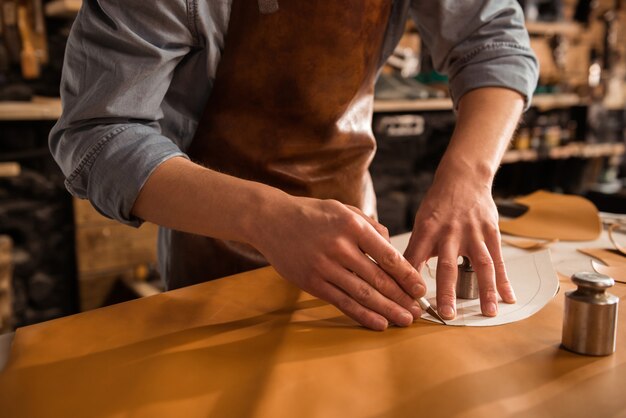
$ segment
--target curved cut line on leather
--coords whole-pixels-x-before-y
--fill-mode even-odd
[[[279,8],[278,0],[258,0],[260,14],[269,14],[277,12]]]

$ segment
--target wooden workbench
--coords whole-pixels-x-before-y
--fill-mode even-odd
[[[568,280],[561,280],[561,292],[543,310],[527,320],[493,328],[459,328],[418,321],[407,329],[392,328],[380,334],[356,326],[331,306],[310,297],[283,281],[272,269],[267,268],[22,329],[16,334],[9,364],[0,377],[0,409],[13,418],[40,416],[141,417],[452,417],[609,417],[626,416],[626,399],[623,395],[626,378],[626,312],[620,307],[617,352],[609,357],[584,357],[560,349],[564,291],[572,288]],[[554,266],[563,274],[589,269],[589,259],[574,250],[581,247],[609,246],[605,236],[597,242],[559,244],[553,250]],[[611,292],[626,300],[626,285],[616,285]],[[505,246],[505,252],[510,255],[522,252]]]
[[[28,102],[10,101],[0,101],[0,121],[15,121],[48,120],[52,121],[56,120],[61,116],[62,110],[61,100],[57,98],[39,97],[35,97],[32,101]]]

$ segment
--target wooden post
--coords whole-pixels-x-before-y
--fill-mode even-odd
[[[0,236],[0,334],[12,331],[13,329],[13,314],[11,294],[12,294],[12,240],[7,236]]]

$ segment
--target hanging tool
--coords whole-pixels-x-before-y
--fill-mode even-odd
[[[9,54],[6,48],[4,38],[4,23],[0,12],[0,85],[5,83],[10,67],[10,61]]]
[[[49,55],[46,31],[44,11],[43,10],[42,0],[30,0],[31,7],[28,9],[31,11],[32,21],[32,40],[36,55],[41,65],[46,65],[49,61]]]
[[[17,2],[12,0],[1,0],[0,3],[2,6],[3,32],[3,36],[8,54],[9,60],[11,64],[18,64],[20,61],[20,56],[21,46],[20,37],[17,26]]]
[[[18,6],[18,26],[22,41],[22,48],[20,58],[22,70],[22,75],[24,79],[35,79],[40,77],[41,73],[41,69],[40,62],[37,56],[33,43],[31,27],[29,21],[27,10],[25,6]]]

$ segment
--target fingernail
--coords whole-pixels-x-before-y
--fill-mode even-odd
[[[421,307],[418,305],[420,304],[415,304],[409,309],[415,320],[420,318],[421,317],[423,313]]]
[[[421,285],[417,284],[413,286],[412,291],[412,296],[416,298],[420,298],[424,296],[426,292],[426,289]]]
[[[382,318],[377,318],[374,322],[374,329],[377,330],[381,331],[385,330],[388,326],[388,321]]]
[[[512,302],[516,302],[517,300],[514,290],[511,288],[510,292],[512,300]]]
[[[496,304],[492,302],[488,302],[485,306],[486,313],[489,315],[494,315],[494,317],[497,313],[497,308]]]
[[[454,309],[451,306],[447,305],[446,306],[442,306],[440,310],[440,314],[445,318],[443,319],[453,319],[455,315]]]
[[[400,316],[402,320],[400,324],[397,324],[403,326],[407,326],[413,323],[414,319],[412,315],[407,312],[402,312],[400,315]]]

